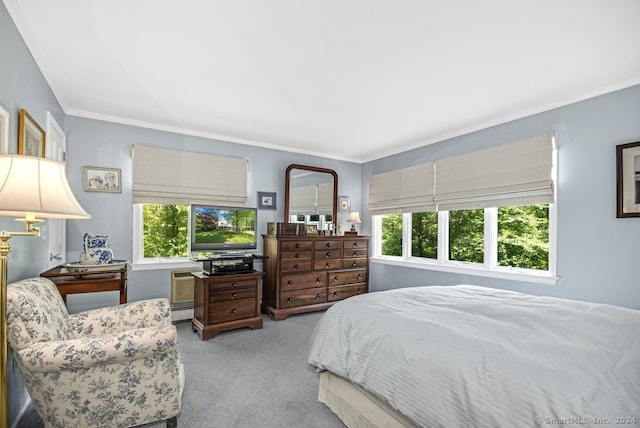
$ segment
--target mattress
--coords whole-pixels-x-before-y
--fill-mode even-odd
[[[329,371],[357,385],[389,406],[415,425],[434,427],[463,427],[474,426],[503,427],[586,424],[593,426],[640,425],[640,311],[607,305],[545,297],[475,286],[462,285],[405,288],[356,296],[337,303],[324,314],[314,330],[308,363],[322,371]]]

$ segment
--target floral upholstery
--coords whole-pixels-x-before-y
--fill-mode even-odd
[[[129,427],[174,418],[180,413],[184,374],[178,347],[176,328],[171,323],[170,305],[167,299],[152,299],[70,315],[56,287],[48,278],[30,278],[11,284],[7,288],[7,308],[8,340],[19,366],[34,405],[47,427]]]

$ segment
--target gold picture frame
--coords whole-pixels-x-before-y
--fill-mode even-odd
[[[19,118],[18,154],[23,155],[39,157],[45,157],[45,141],[46,133],[42,127],[33,119],[25,109],[20,109]]]

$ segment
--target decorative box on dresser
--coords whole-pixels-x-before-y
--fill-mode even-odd
[[[262,310],[274,320],[283,320],[290,315],[326,309],[338,301],[368,291],[369,258],[368,254],[369,236],[313,236],[263,235],[264,253],[268,258],[264,266],[265,274]]]
[[[194,315],[192,319],[192,328],[194,332],[198,333],[202,340],[207,340],[216,336],[219,332],[246,327],[254,329],[261,329],[263,324],[260,307],[261,303],[262,283],[263,272],[249,272],[249,273],[209,276],[203,273],[191,273],[195,277],[194,290]]]

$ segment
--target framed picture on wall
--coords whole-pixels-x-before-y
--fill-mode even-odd
[[[84,190],[90,192],[100,192],[121,193],[121,170],[116,168],[105,168],[89,166],[84,166]]]
[[[19,127],[18,150],[18,154],[23,155],[41,157],[45,157],[45,138],[46,134],[44,130],[29,114],[25,109],[21,109],[19,116]]]
[[[340,212],[346,212],[350,211],[350,200],[349,196],[339,196],[338,198],[339,202],[339,206],[338,207]]]
[[[617,145],[616,149],[617,195],[617,212],[616,216],[619,218],[630,217],[640,217],[640,141]]]
[[[275,192],[258,192],[258,208],[261,209],[276,210],[276,196],[277,196]]]

